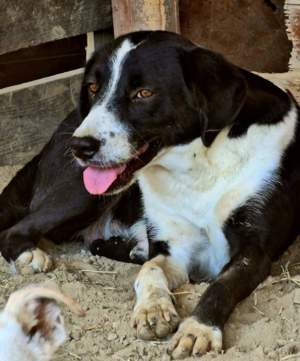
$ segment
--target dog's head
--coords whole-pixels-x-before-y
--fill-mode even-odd
[[[45,361],[50,360],[53,354],[60,345],[64,342],[66,335],[64,324],[60,309],[56,302],[61,302],[65,304],[74,312],[78,315],[83,315],[84,313],[74,301],[61,293],[56,289],[38,286],[31,286],[12,293],[4,309],[0,314],[0,361]]]
[[[132,183],[134,172],[150,161],[162,148],[186,143],[201,137],[205,146],[209,146],[215,132],[239,122],[242,116],[244,121],[242,126],[238,126],[235,131],[241,133],[248,119],[265,117],[268,99],[271,107],[271,98],[268,94],[273,92],[272,87],[265,84],[266,91],[252,93],[251,88],[257,84],[251,74],[227,62],[221,55],[196,46],[179,35],[160,31],[155,32],[140,32],[129,34],[118,39],[95,53],[87,65],[82,86],[80,107],[83,121],[74,133],[71,143],[72,150],[79,163],[86,168],[84,172],[84,180],[87,190],[93,194],[110,194],[120,191]]]

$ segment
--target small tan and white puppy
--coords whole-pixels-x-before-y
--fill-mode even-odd
[[[4,309],[0,314],[0,361],[49,361],[56,350],[66,340],[66,333],[63,320],[60,309],[57,304],[59,302],[66,304],[76,315],[83,316],[84,312],[77,303],[70,298],[62,294],[59,290],[41,286],[29,286],[11,294]]]

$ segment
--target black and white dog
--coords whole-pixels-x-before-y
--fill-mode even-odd
[[[65,120],[44,150],[17,175],[1,196],[1,221],[0,248],[6,260],[18,260],[19,264],[28,263],[40,270],[46,270],[50,263],[45,254],[34,248],[41,235],[58,240],[80,233],[95,253],[105,254],[120,259],[149,257],[142,267],[135,284],[137,299],[133,317],[138,336],[144,339],[165,337],[176,330],[179,320],[170,291],[188,281],[213,280],[192,315],[181,323],[169,346],[169,351],[174,359],[206,353],[209,349],[221,351],[223,326],[237,303],[250,294],[269,273],[271,261],[283,251],[299,233],[300,189],[300,149],[299,108],[292,96],[262,78],[228,63],[222,56],[196,46],[178,35],[161,31],[133,33],[120,38],[94,54],[86,68],[80,99],[80,116],[73,113]],[[77,165],[66,151],[69,140]],[[122,242],[116,237],[129,239],[130,243]]]

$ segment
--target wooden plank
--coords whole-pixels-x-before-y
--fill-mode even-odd
[[[21,86],[7,88],[13,91],[0,92],[0,110],[1,114],[0,131],[0,166],[23,164],[32,158],[42,147],[50,137],[56,127],[77,104],[78,95],[82,76],[82,70],[77,74],[69,76],[60,75],[61,79],[53,76],[54,80],[45,83],[40,80],[35,82],[28,87],[22,89]],[[290,73],[272,74],[260,73],[260,75],[266,78],[282,88],[289,89],[300,103],[300,92],[299,88],[300,78],[300,71],[288,72]]]
[[[19,164],[23,164],[32,158],[40,150],[50,137],[56,127],[65,117],[70,112],[77,106],[78,97],[82,75],[82,73],[36,85],[22,89],[0,94],[0,110],[1,114],[0,131],[0,166]]]
[[[44,78],[39,79],[15,85],[1,89],[0,90],[0,95],[2,94],[6,94],[10,92],[14,92],[23,89],[31,88],[32,87],[43,84],[53,82],[57,80],[68,79],[76,75],[80,75],[84,73],[84,68],[80,68],[66,72],[58,74]]]
[[[0,0],[0,54],[1,54],[55,40],[74,36],[97,30],[106,29],[112,26],[111,5],[110,0],[74,0],[70,1],[54,0]]]
[[[147,30],[166,30],[180,33],[179,16],[179,7],[178,0],[112,0],[114,32],[115,37],[125,34],[132,31]]]
[[[0,191],[1,193],[4,188],[6,186],[21,167],[23,165],[17,165],[13,166],[5,166],[0,168]]]
[[[0,55],[0,89],[6,87],[46,77],[76,69],[84,66],[86,59],[86,53],[85,49],[87,37],[86,34],[64,39],[62,39],[32,47],[23,49],[6,54]]]
[[[300,0],[287,0],[285,4],[286,21],[288,37],[293,42],[293,47],[289,63],[290,70],[300,70]]]
[[[92,55],[95,50],[95,37],[94,32],[91,32],[87,33],[87,38],[86,55],[86,62],[90,59]]]
[[[180,0],[180,19],[181,33],[197,44],[223,54],[232,62],[249,70],[264,72],[284,72],[288,71],[288,64],[292,45],[287,36],[286,31],[285,19],[283,6],[285,0],[244,0],[240,1],[226,0]]]

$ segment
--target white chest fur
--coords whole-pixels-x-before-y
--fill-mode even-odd
[[[228,129],[224,129],[209,148],[204,147],[200,137],[186,145],[171,147],[160,152],[157,157],[138,173],[138,179],[143,193],[146,215],[153,227],[157,240],[165,240],[169,242],[171,255],[184,267],[188,269],[196,264],[210,276],[216,276],[229,260],[229,254],[228,243],[223,232],[223,225],[233,211],[244,204],[249,198],[256,197],[259,204],[263,204],[277,178],[276,173],[279,167],[283,153],[294,137],[297,115],[296,109],[292,108],[283,120],[279,123],[271,126],[263,125],[252,125],[244,136],[232,139],[228,138]]]

